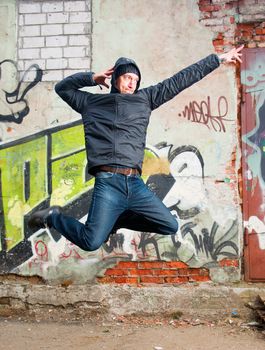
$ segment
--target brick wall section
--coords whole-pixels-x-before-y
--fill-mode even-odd
[[[200,18],[200,22],[210,29],[213,33],[213,44],[217,53],[226,52],[233,46],[237,46],[243,44],[247,48],[261,48],[265,47],[265,0],[260,0],[199,0],[198,3],[199,9],[201,13]],[[236,174],[236,150],[233,150],[230,163],[226,167],[226,173],[229,184],[233,193],[234,203],[241,203],[241,198],[238,197],[238,186],[242,197],[242,189],[239,187],[242,186],[242,179],[241,170]],[[238,118],[240,121],[240,108],[238,108]],[[239,72],[237,72],[238,82],[239,84]]]
[[[216,52],[228,51],[233,45],[242,44],[249,48],[260,47],[265,47],[265,4],[264,0],[199,0],[198,3],[199,9],[201,13],[200,22],[211,29],[214,33],[213,42]]]
[[[238,268],[239,266],[239,260],[235,259],[230,259],[224,258],[226,259],[223,259],[218,263],[220,267],[234,267]]]
[[[107,269],[103,277],[98,277],[97,280],[100,283],[115,283],[119,284],[122,283],[138,285],[153,284],[176,284],[192,282],[196,282],[209,281],[210,279],[208,270],[204,268],[191,268],[186,264],[182,262],[176,261],[167,262],[163,261],[120,261],[115,267]]]
[[[18,8],[18,67],[22,74],[31,64],[38,64],[43,71],[43,81],[55,81],[60,80],[64,77],[79,71],[90,70],[91,62],[91,0],[66,0],[40,1],[20,0]]]

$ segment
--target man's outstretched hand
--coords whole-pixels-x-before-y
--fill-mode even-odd
[[[99,85],[102,85],[108,88],[109,88],[109,84],[107,82],[111,77],[114,71],[114,67],[113,67],[103,72],[97,73],[94,74],[93,78],[95,82]]]
[[[241,57],[242,55],[241,51],[244,47],[244,45],[242,45],[238,48],[234,48],[230,50],[230,51],[219,56],[220,60],[225,63],[235,63],[239,62],[242,63]]]

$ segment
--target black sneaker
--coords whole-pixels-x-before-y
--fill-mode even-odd
[[[61,213],[62,209],[60,206],[51,206],[51,207],[41,210],[38,211],[31,215],[28,222],[28,225],[30,229],[35,231],[42,228],[46,228],[49,227],[47,223],[47,217],[53,213]]]

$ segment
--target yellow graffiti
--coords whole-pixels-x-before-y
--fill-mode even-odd
[[[168,160],[169,159],[161,158],[157,158],[151,157],[153,158],[146,158],[143,164],[143,176],[149,176],[153,174],[164,174],[169,175],[170,171],[170,164]]]
[[[8,219],[10,223],[13,227],[15,227],[21,231],[21,240],[23,235],[22,235],[24,227],[23,226],[24,221],[23,223],[24,214],[30,211],[30,209],[31,209],[29,205],[22,202],[22,201],[18,200],[17,195],[14,201],[12,198],[8,203],[8,207],[10,208],[8,212]],[[15,237],[11,235],[7,235],[5,239],[6,241],[7,246],[12,246],[16,245],[16,243],[17,237]]]
[[[52,194],[50,204],[53,205],[58,205],[63,206],[67,202],[67,198],[72,192],[72,190],[73,180],[69,180],[68,183],[63,180],[60,180],[60,182],[59,187],[54,190]]]
[[[30,207],[29,205],[22,202],[23,201],[18,200],[18,196],[15,196],[15,198],[8,201],[8,207],[9,209],[8,214],[8,218],[11,224],[21,229],[23,227],[21,218],[22,219],[24,215],[24,213],[30,211]]]

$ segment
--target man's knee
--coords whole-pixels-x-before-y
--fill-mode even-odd
[[[94,251],[100,248],[102,244],[102,242],[95,241],[92,241],[88,242],[83,242],[82,246],[80,248],[85,251]]]
[[[179,228],[179,225],[177,220],[176,220],[172,221],[172,222],[169,229],[170,230],[169,234],[173,235],[176,234]]]
[[[97,238],[90,238],[86,237],[85,239],[84,237],[81,248],[82,249],[86,251],[94,251],[100,248],[103,242]]]

